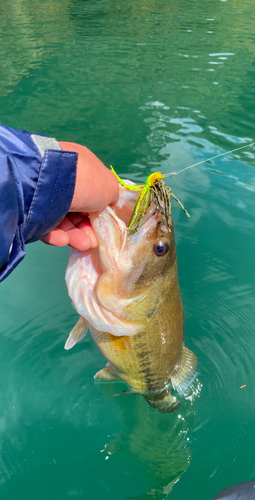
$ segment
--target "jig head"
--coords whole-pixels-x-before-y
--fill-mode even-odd
[[[169,230],[170,230],[171,202],[171,195],[176,200],[188,217],[190,216],[180,201],[172,192],[171,188],[165,184],[163,180],[164,176],[162,173],[158,172],[153,173],[148,176],[144,185],[128,185],[120,178],[111,165],[111,169],[118,179],[119,183],[127,189],[134,191],[141,191],[141,192],[137,200],[131,216],[128,227],[128,232],[136,232],[141,225],[144,216],[152,203],[153,201],[155,204],[155,208],[160,207],[164,212]]]

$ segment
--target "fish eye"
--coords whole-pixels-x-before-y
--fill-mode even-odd
[[[160,241],[154,246],[154,251],[157,256],[162,256],[166,254],[168,250],[168,247],[164,242]]]

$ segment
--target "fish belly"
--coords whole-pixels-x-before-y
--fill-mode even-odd
[[[156,394],[164,390],[168,384],[174,369],[181,357],[183,346],[183,332],[184,324],[182,303],[180,293],[178,282],[166,292],[155,315],[144,330],[132,336],[115,336],[105,331],[98,331],[91,325],[90,330],[93,339],[99,349],[110,365],[115,374],[128,384],[131,389],[138,393],[145,395]]]

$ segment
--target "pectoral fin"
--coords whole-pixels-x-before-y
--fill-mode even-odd
[[[171,380],[173,388],[178,391],[179,395],[184,395],[188,393],[189,388],[195,379],[197,375],[197,370],[196,372],[197,364],[197,358],[193,352],[188,349],[184,345],[181,358],[179,363],[175,367],[173,375],[171,376]]]
[[[81,316],[78,321],[74,327],[71,331],[67,340],[64,347],[67,350],[71,349],[71,348],[85,336],[88,330],[87,324],[83,317]]]
[[[97,372],[94,376],[95,379],[99,381],[106,381],[121,380],[113,371],[109,365],[106,366],[106,367]]]

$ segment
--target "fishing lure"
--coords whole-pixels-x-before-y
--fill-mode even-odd
[[[172,175],[176,175],[186,170],[201,164],[230,153],[255,145],[255,142],[242,146],[233,150],[222,153],[208,159],[205,159],[197,163],[187,167],[177,172],[173,172],[164,174],[157,172],[151,174],[147,177],[145,185],[128,185],[120,178],[111,165],[111,170],[116,176],[120,184],[124,186],[127,189],[135,191],[142,191],[138,198],[131,217],[128,228],[128,232],[132,231],[136,232],[141,225],[142,219],[152,203],[155,202],[155,209],[159,206],[163,209],[167,222],[169,230],[170,228],[171,204],[171,196],[176,200],[188,217],[190,216],[180,201],[172,192],[171,188],[167,186],[162,179],[165,177],[171,177]]]
[[[164,176],[162,173],[158,172],[153,173],[148,176],[144,185],[128,185],[120,178],[111,165],[111,169],[118,179],[119,183],[127,189],[134,191],[141,191],[141,193],[137,200],[128,225],[128,232],[136,232],[141,225],[142,219],[153,202],[155,205],[155,209],[159,207],[164,210],[164,212],[167,222],[168,227],[170,230],[171,202],[171,195],[176,200],[188,217],[190,216],[180,201],[172,192],[171,188],[167,186],[163,180]]]

